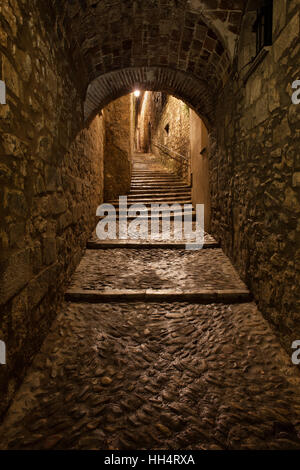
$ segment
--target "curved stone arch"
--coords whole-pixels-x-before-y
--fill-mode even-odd
[[[65,55],[71,56],[80,93],[84,93],[86,85],[98,77],[121,69],[137,67],[165,67],[191,74],[197,79],[206,81],[211,89],[221,90],[230,77],[235,49],[239,37],[241,24],[245,9],[245,1],[237,0],[228,2],[219,0],[169,0],[165,2],[150,0],[139,5],[134,0],[107,2],[100,0],[69,0],[65,2],[58,0],[49,0],[48,9],[41,9],[46,17],[49,29],[54,29],[61,40]]]
[[[203,120],[208,128],[212,127],[214,120],[215,99],[213,94],[206,83],[190,74],[180,71],[162,67],[137,67],[133,68],[127,68],[101,75],[92,81],[88,87],[84,107],[84,118],[87,123],[103,108],[112,101],[131,92],[136,88],[143,90],[160,91],[170,94],[180,99],[189,105]]]

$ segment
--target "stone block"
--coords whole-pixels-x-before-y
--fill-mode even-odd
[[[70,211],[67,211],[59,217],[59,221],[58,223],[60,232],[66,229],[67,227],[71,225],[72,221],[72,215]]]
[[[40,272],[43,266],[42,255],[42,251],[40,242],[35,242],[35,244],[31,247],[31,251],[30,256],[33,273],[37,273]]]
[[[287,4],[287,0],[276,0],[273,4],[273,34],[275,38],[281,31],[284,27],[286,23]]]
[[[27,204],[26,199],[23,192],[14,190],[11,190],[6,188],[5,192],[4,201],[4,208],[9,209],[10,213],[23,218],[26,218],[28,208]]]
[[[299,32],[300,34],[299,27],[300,26],[299,19],[299,12],[291,20],[287,25],[275,42],[273,46],[273,56],[276,63],[280,61],[284,54],[289,53],[292,45],[294,41],[299,39]]]
[[[7,47],[7,37],[8,37],[6,33],[3,29],[0,29],[0,45],[5,48]]]
[[[21,222],[13,224],[12,224],[9,229],[9,233],[10,247],[14,249],[15,246],[20,248],[24,246],[25,244],[25,239],[24,241],[25,233],[25,222]]]
[[[287,3],[288,9],[288,13],[290,13],[295,10],[295,11],[299,11],[299,1],[297,0],[288,0]]]
[[[32,62],[29,54],[20,49],[18,49],[17,48],[15,60],[16,58],[17,69],[20,76],[27,83],[30,79],[32,71]]]
[[[62,197],[60,197],[56,194],[54,194],[49,200],[49,205],[50,213],[52,213],[54,215],[58,215],[64,213],[67,209],[68,204],[66,199]]]
[[[54,285],[57,280],[58,270],[58,266],[55,264],[43,270],[40,274],[30,281],[28,288],[28,299],[31,306],[34,307],[40,303],[43,298],[47,293],[52,285]]]
[[[276,80],[275,79],[271,79],[267,81],[268,101],[268,108],[270,112],[272,112],[276,109],[280,107],[280,97]]]
[[[273,144],[278,144],[282,143],[285,139],[291,135],[291,131],[289,126],[287,117],[285,117],[281,122],[280,124],[273,128]]]
[[[51,237],[47,235],[43,237],[42,246],[43,244],[43,262],[47,265],[49,265],[55,262],[57,257],[56,242],[56,240],[55,235],[51,236]]]
[[[41,136],[38,140],[37,152],[38,156],[44,160],[48,160],[50,158],[50,154],[51,150],[52,140],[50,137],[46,136]]]
[[[252,104],[258,100],[261,96],[262,92],[262,80],[260,76],[258,75],[253,75],[246,85],[246,91],[249,87],[250,88],[249,93],[249,103]]]
[[[30,253],[30,247],[25,249],[11,254],[9,258],[2,261],[0,265],[0,304],[4,304],[12,297],[20,291],[29,281],[32,275],[32,269]]]
[[[20,98],[21,87],[21,83],[18,76],[16,71],[12,65],[9,61],[6,56],[2,55],[2,79],[5,81],[8,92],[10,91],[15,95]]]
[[[269,116],[268,103],[268,96],[266,95],[262,95],[260,99],[256,102],[255,108],[255,112],[254,123],[256,125],[260,124],[266,120]]]
[[[295,187],[300,187],[300,172],[295,172],[293,175],[293,180],[292,178],[293,184],[292,182],[294,188]]]
[[[0,7],[0,13],[1,13],[8,24],[10,28],[13,35],[14,36],[16,36],[17,32],[17,20],[12,8],[11,7],[8,3],[9,2],[3,2]]]
[[[43,194],[45,191],[46,190],[44,181],[41,175],[38,175],[36,179],[35,188],[36,194]]]
[[[288,117],[289,123],[297,129],[300,129],[300,118],[299,107],[300,105],[295,105],[293,104],[289,106],[288,115]]]
[[[10,180],[12,175],[12,172],[8,166],[3,163],[0,163],[0,181],[2,182]]]
[[[292,188],[287,188],[285,192],[285,199],[283,205],[285,208],[291,211],[296,214],[299,214],[300,212],[300,204],[298,199],[297,194]]]
[[[14,135],[9,133],[2,133],[1,136],[2,143],[4,150],[5,154],[10,155],[12,155],[16,157],[23,157],[24,153],[25,155],[27,151],[27,146],[21,139]],[[0,106],[1,110],[2,106]]]
[[[49,192],[53,192],[57,190],[60,185],[61,187],[61,178],[58,170],[56,167],[48,166],[48,164],[45,168],[45,178],[46,190]]]

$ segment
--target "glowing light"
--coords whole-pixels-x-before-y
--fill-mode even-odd
[[[141,92],[139,91],[141,90],[135,90],[134,92],[134,96],[138,98],[139,97]]]

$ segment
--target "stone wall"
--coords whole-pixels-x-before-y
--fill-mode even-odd
[[[142,95],[138,108],[136,126],[138,130],[136,137],[138,149],[143,152],[151,152],[160,157],[162,164],[170,171],[187,180],[189,179],[189,161],[187,166],[180,157],[176,153],[184,156],[189,159],[190,155],[190,109],[184,102],[172,96],[159,92],[147,92]],[[156,144],[162,145],[174,152],[172,155],[177,159],[171,158],[161,147],[157,147]]]
[[[299,219],[300,207],[299,200],[300,192],[298,174],[300,167],[299,153],[300,133],[299,107],[291,103],[291,83],[300,77],[299,5],[297,1],[275,1],[274,18],[274,36],[273,45],[267,55],[244,83],[249,67],[241,68],[251,59],[252,51],[248,44],[256,40],[250,30],[244,34],[240,42],[239,55],[238,79],[228,83],[218,102],[217,114],[218,118],[217,135],[210,134],[210,169],[212,197],[212,230],[250,288],[261,310],[276,329],[289,353],[292,340],[300,339],[299,304],[299,238],[300,232]]]
[[[237,66],[223,92],[222,87],[231,72],[231,62],[245,2],[237,0],[226,6],[223,0],[187,2],[181,1],[160,2],[159,11],[156,3],[136,9],[136,2],[116,2],[113,7],[107,2],[44,2],[32,0],[7,0],[0,5],[0,78],[7,83],[7,105],[0,105],[0,277],[0,338],[7,343],[8,365],[0,367],[0,413],[5,409],[33,355],[39,347],[56,312],[65,282],[77,263],[95,220],[95,210],[102,197],[103,118],[99,117],[83,130],[83,105],[88,84],[92,82],[86,103],[86,116],[96,115],[98,108],[131,90],[133,86],[164,91],[180,96],[196,110],[210,127],[209,157],[212,204],[212,230],[250,287],[262,311],[276,328],[289,352],[291,340],[300,338],[298,301],[299,271],[299,110],[291,101],[291,83],[299,77],[299,0],[275,0],[274,5],[274,46],[245,84],[246,63],[251,59],[253,46],[252,19],[247,16],[239,46]],[[120,160],[111,160],[115,176],[129,168],[126,148],[117,147]],[[111,197],[126,190],[121,186]],[[106,175],[111,173],[107,162]]]
[[[161,95],[157,93],[152,94],[150,91],[141,92],[140,97],[134,97],[135,126],[135,148],[138,152],[147,153],[151,152],[151,132],[153,117],[152,102],[155,96]]]
[[[105,124],[105,143],[104,174],[104,195],[105,201],[110,201],[116,198],[120,195],[125,195],[130,191],[131,171],[131,164],[133,139],[132,132],[133,127],[132,114],[132,96],[129,94],[111,103],[103,109],[103,113]]]
[[[178,155],[181,155],[189,159],[190,157],[190,109],[184,102],[172,96],[167,95],[162,109],[160,114],[156,114],[158,119],[154,122],[152,134],[153,134],[152,141],[165,146],[176,153],[172,154],[177,160],[173,159],[160,148],[153,146],[153,152],[161,157],[163,164],[171,171],[188,181],[190,168],[189,163],[185,164],[183,159]]]
[[[200,204],[204,204],[204,219],[205,231],[209,232],[210,228],[210,195],[209,172],[209,159],[208,155],[209,151],[208,144],[208,132],[202,120],[194,111],[190,110],[190,133],[191,155],[191,171],[192,175],[191,179],[192,183],[192,189],[191,193],[193,205]]]
[[[95,215],[96,207],[102,199],[102,185],[103,127],[102,118],[98,117],[86,128],[79,132],[83,125],[83,95],[77,70],[68,55],[62,52],[67,39],[52,26],[47,30],[34,1],[21,1],[11,0],[0,4],[0,78],[7,84],[7,105],[0,105],[0,276],[0,339],[5,341],[7,349],[7,364],[0,367],[0,415],[6,408],[28,365],[40,346],[56,313],[64,288],[69,276],[79,261],[88,236],[96,221]]]

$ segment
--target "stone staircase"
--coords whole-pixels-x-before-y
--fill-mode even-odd
[[[169,215],[168,206],[152,214],[150,218],[158,221],[160,233],[155,237],[138,233],[123,239],[113,239],[99,240],[95,232],[88,242],[86,253],[74,275],[70,287],[66,293],[66,299],[75,302],[139,301],[182,301],[208,303],[213,302],[240,302],[249,301],[250,297],[249,291],[239,278],[229,260],[223,253],[215,239],[205,232],[204,237],[203,250],[191,251],[186,249],[186,243],[194,239],[187,239],[182,231],[175,236],[177,228],[175,221],[182,217],[183,204],[188,204],[187,213],[191,215],[194,222],[196,212],[192,205],[191,194],[191,187],[175,175],[164,169],[152,154],[137,154],[134,160],[132,174],[131,189],[127,197],[128,207],[132,204],[142,204],[139,212],[141,220],[145,220],[149,229],[150,210],[151,204],[160,204],[177,205],[171,213],[170,234],[165,232],[164,220]],[[115,206],[117,223],[123,219],[119,212],[118,200],[108,201]],[[136,214],[128,217],[128,224],[135,218]]]
[[[191,205],[191,210],[189,211],[195,219],[195,210],[192,209],[191,191],[191,187],[182,181],[179,177],[168,172],[163,167],[159,168],[153,162],[151,154],[150,157],[144,156],[148,169],[139,168],[139,163],[135,161],[133,165],[131,188],[127,198],[128,205],[135,204],[143,204],[149,210],[152,204],[166,204],[170,205],[175,204],[187,204]],[[118,200],[108,201],[115,206],[118,214]],[[162,218],[167,211],[162,209],[157,217]],[[181,214],[181,212],[177,211],[171,214],[171,219]],[[156,166],[156,171],[151,167]],[[132,219],[133,217],[128,217]]]
[[[184,205],[190,205],[190,210],[186,209],[186,214],[191,214],[194,221],[195,219],[195,211],[192,207],[191,191],[191,187],[180,179],[179,177],[167,171],[157,160],[152,154],[136,154],[133,162],[133,166],[130,192],[127,196],[127,200],[128,206],[135,204],[142,204],[147,210],[144,217],[149,219],[152,204],[167,205],[171,206],[176,204],[181,206],[182,211],[175,211],[170,213],[171,225],[171,234],[174,234],[174,230],[173,221],[181,217]],[[183,236],[182,239],[170,239],[140,238],[132,237],[125,240],[121,239],[113,240],[99,240],[94,232],[92,237],[87,244],[87,249],[125,247],[130,248],[149,248],[153,246],[164,248],[176,248],[181,249],[185,248],[187,240]],[[204,248],[209,247],[213,248],[219,246],[215,239],[206,233],[204,243]],[[168,209],[162,207],[157,215],[160,224],[159,227],[162,233],[162,226],[161,221],[167,213]],[[107,202],[115,206],[117,218],[119,222],[119,201],[117,199]],[[134,218],[129,216],[128,221]],[[143,210],[139,213],[143,216]],[[156,218],[154,212],[152,218]]]
[[[249,293],[229,261],[212,237],[205,233],[204,250],[190,251],[185,249],[185,240],[165,240],[129,239],[100,241],[94,234],[74,275],[62,306],[0,429],[0,449],[19,450],[145,450],[275,450],[300,449],[300,377],[270,327],[249,297]],[[152,156],[138,155],[134,164],[132,187],[128,200],[145,201],[149,205],[153,200],[190,201],[190,188],[162,169]]]

